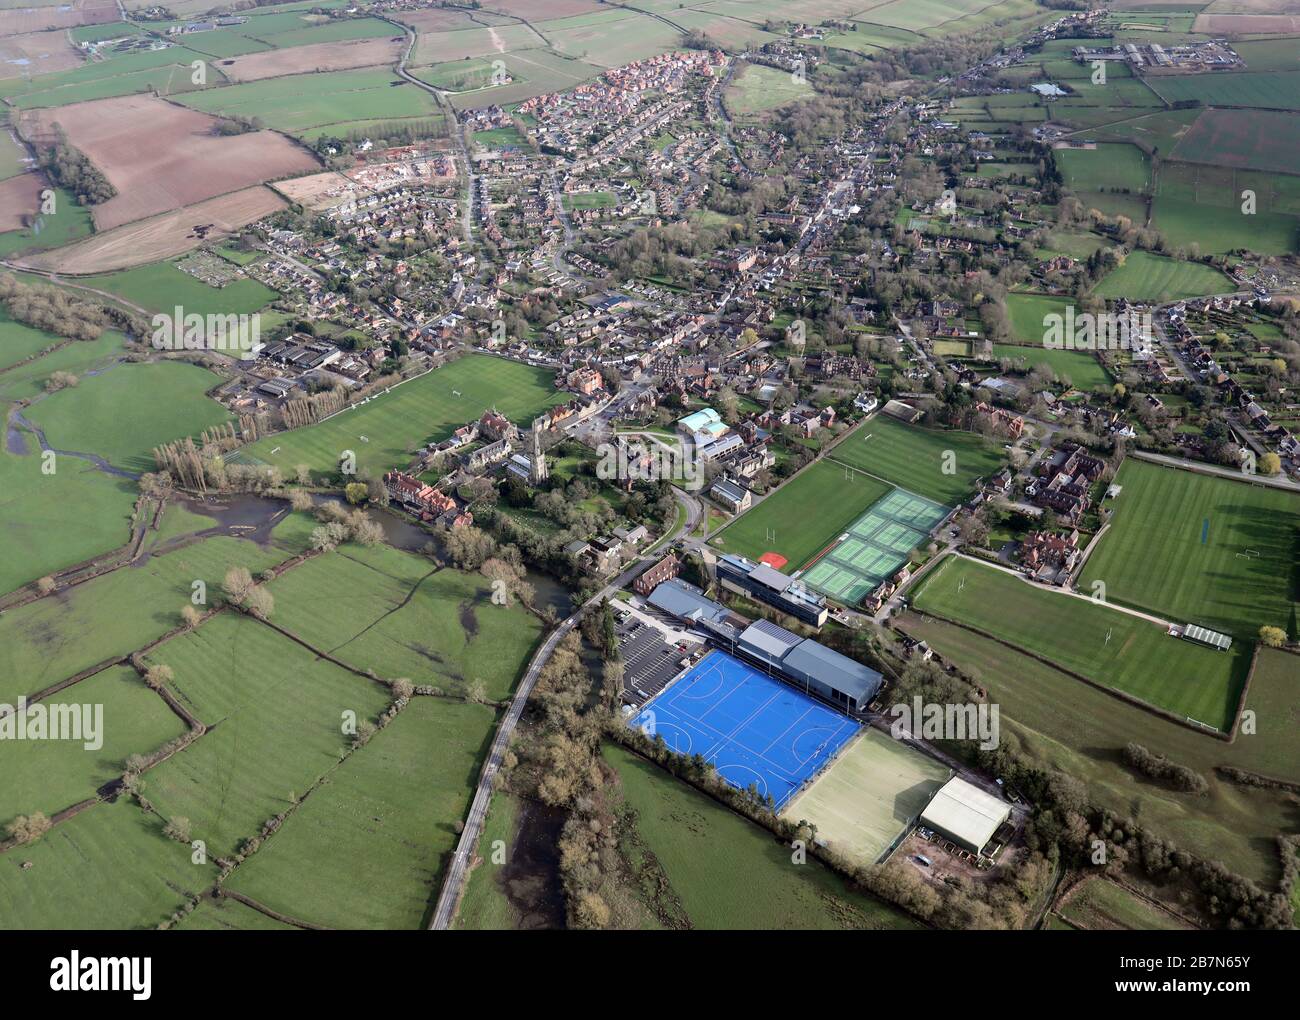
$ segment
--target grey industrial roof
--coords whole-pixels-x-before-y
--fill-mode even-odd
[[[653,590],[648,598],[650,604],[682,619],[721,619],[728,615],[728,610],[720,604],[709,599],[690,586],[676,580],[669,580],[660,584]]]
[[[921,821],[958,838],[970,846],[983,848],[1010,813],[1010,805],[959,777],[953,777],[939,790],[921,815]]]
[[[751,580],[764,585],[777,591],[783,591],[791,585],[792,579],[787,575],[765,563],[760,563],[750,571],[749,576]]]
[[[815,678],[856,701],[860,701],[874,696],[880,685],[882,674],[811,639],[806,639],[787,653],[783,660],[783,666]]]
[[[766,620],[759,619],[746,628],[741,636],[742,644],[759,650],[778,661],[791,649],[798,645],[802,639],[798,636]]]

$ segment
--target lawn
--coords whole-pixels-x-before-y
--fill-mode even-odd
[[[338,929],[421,929],[438,892],[443,871],[458,838],[455,826],[466,814],[493,729],[494,713],[485,706],[418,697],[388,726],[328,777],[327,781],[300,805],[280,830],[227,883],[229,887],[287,915]]]
[[[277,601],[276,623],[308,642],[359,669],[372,669],[385,678],[409,677],[414,683],[461,689],[480,680],[491,699],[507,698],[542,631],[541,621],[517,604],[509,607],[492,604],[490,581],[478,574],[438,568],[430,560],[382,545],[366,548],[349,545],[288,572],[270,586]]]
[[[1087,563],[1080,584],[1085,591],[1096,580],[1104,581],[1109,600],[1163,614],[1181,622],[1193,622],[1234,635],[1240,642],[1255,640],[1261,625],[1281,626],[1296,635],[1297,564],[1300,560],[1300,495],[1130,459],[1123,464],[1116,479],[1123,492],[1114,502],[1112,524]]]
[[[428,374],[409,381],[316,425],[268,437],[242,450],[236,460],[276,465],[288,473],[304,463],[317,475],[333,475],[345,450],[356,453],[358,473],[369,471],[375,474],[409,463],[413,449],[431,441],[442,441],[461,425],[476,420],[491,407],[524,426],[545,409],[568,398],[568,394],[555,391],[551,372],[487,355],[467,355]]]
[[[1065,316],[1067,308],[1075,304],[1071,299],[1038,294],[1022,293],[1009,293],[1006,298],[1005,303],[1012,336],[1018,341],[1029,345],[1042,346],[1047,330],[1046,320],[1049,315]]]
[[[57,450],[95,453],[115,466],[134,471],[150,471],[156,469],[151,450],[159,444],[198,435],[206,428],[228,421],[232,416],[223,406],[205,394],[223,380],[205,368],[178,361],[118,365],[100,375],[82,378],[78,385],[59,391],[31,407],[25,416],[44,431],[48,443]]]
[[[769,551],[777,551],[788,560],[788,572],[797,569],[833,541],[870,506],[888,493],[892,486],[824,459],[813,464],[720,532],[710,542],[722,551],[756,558]]]
[[[640,887],[661,883],[658,900],[674,902],[677,923],[700,929],[911,929],[916,924],[895,908],[850,890],[844,880],[812,859],[802,866],[791,865],[791,850],[759,827],[622,748],[606,745],[603,759],[616,771],[624,808],[624,825],[631,831],[620,842],[620,851],[641,878]]]
[[[1295,829],[1294,809],[1284,792],[1245,788],[1218,778],[1214,767],[1225,764],[1294,782],[1300,781],[1300,746],[1293,737],[1295,657],[1282,652],[1262,651],[1245,707],[1256,711],[1259,732],[1229,743],[1165,719],[1116,698],[995,641],[949,623],[908,613],[899,622],[905,632],[923,639],[987,690],[990,702],[1001,705],[1002,738],[1039,766],[1059,770],[1084,781],[1093,802],[1126,817],[1135,816],[1152,831],[1262,884],[1276,882],[1280,873],[1275,836]],[[1126,765],[1121,752],[1132,741],[1204,775],[1210,786],[1205,796],[1183,793],[1147,778]]]
[[[189,898],[212,884],[218,872],[214,864],[192,864],[190,847],[162,837],[162,822],[124,798],[115,802],[95,805],[56,827],[33,845],[0,856],[0,927],[15,930],[111,930],[153,928],[168,919]],[[31,868],[23,870],[23,861],[31,861]]]
[[[1094,295],[1109,299],[1126,298],[1131,301],[1165,302],[1203,295],[1229,293],[1237,289],[1236,285],[1216,269],[1202,264],[1163,257],[1143,251],[1135,251],[1127,256],[1122,264],[1103,278],[1094,289]]]
[[[1058,909],[1060,914],[1073,925],[1084,930],[1141,930],[1145,931],[1186,930],[1190,927],[1171,915],[1149,904],[1115,883],[1100,879],[1092,879],[1072,891],[1067,901]]]
[[[879,413],[857,428],[827,454],[834,461],[862,470],[907,490],[948,506],[956,505],[973,493],[977,479],[986,479],[1002,466],[1005,459],[1000,449],[979,435],[961,431],[944,431],[907,425]]]
[[[1239,641],[1227,653],[1169,636],[1161,625],[1085,599],[1037,587],[1006,571],[952,556],[926,577],[912,599],[915,610],[974,627],[996,638],[1043,657],[1094,682],[1122,692],[1181,717],[1187,717],[1225,732],[1230,729],[1250,659],[1250,647]]]
[[[40,811],[48,816],[95,795],[98,788],[122,775],[126,758],[135,753],[148,754],[186,731],[186,726],[156,693],[147,688],[134,669],[121,665],[103,671],[44,701],[46,705],[102,706],[101,747],[87,750],[83,741],[53,740],[13,741],[3,749],[5,780],[0,786],[0,826],[19,815]]]
[[[163,818],[184,817],[191,821],[195,838],[205,840],[211,854],[230,856],[244,840],[256,835],[267,818],[287,810],[338,762],[351,738],[342,731],[344,713],[353,712],[357,721],[374,721],[390,700],[389,693],[378,685],[321,659],[263,624],[229,611],[150,652],[148,662],[166,664],[176,673],[172,687],[179,701],[210,728],[184,751],[151,770],[146,777],[148,797]]]
[[[829,768],[787,806],[782,816],[797,823],[806,820],[816,825],[818,839],[826,842],[831,848],[866,863],[874,863],[906,827],[913,822],[951,773],[945,766],[876,729],[866,728]]]

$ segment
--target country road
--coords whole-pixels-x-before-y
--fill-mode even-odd
[[[495,780],[509,743],[541,671],[562,639],[570,632],[588,609],[599,604],[638,575],[655,557],[645,557],[637,560],[556,627],[534,654],[492,742],[461,836],[444,880],[428,930],[447,930],[451,925],[459,904],[491,801]],[[655,547],[661,549],[693,524],[691,504],[698,510],[698,502],[682,502],[689,509],[683,527],[671,533]]]

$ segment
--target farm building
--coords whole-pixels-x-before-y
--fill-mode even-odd
[[[1011,809],[1009,805],[978,787],[958,777],[953,777],[939,790],[920,816],[920,823],[968,851],[977,854],[985,847],[998,829],[1009,818]]]

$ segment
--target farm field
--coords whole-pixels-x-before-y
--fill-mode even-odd
[[[724,552],[741,554],[756,559],[768,551],[778,552],[788,560],[787,571],[796,570],[830,543],[870,506],[888,493],[892,486],[859,472],[851,472],[842,466],[823,460],[811,465],[720,532],[710,543]]]
[[[726,90],[724,101],[728,110],[733,116],[742,117],[768,111],[810,97],[814,94],[812,86],[805,82],[795,82],[791,73],[762,65],[749,65],[741,74],[734,78]]]
[[[146,92],[166,96],[200,88],[192,82],[192,61],[202,59],[204,55],[180,46],[175,46],[159,51],[145,51],[122,55],[33,78],[16,78],[0,81],[0,97],[5,98],[18,110],[37,110]]]
[[[61,929],[84,930],[152,928],[167,920],[190,897],[213,883],[217,874],[216,864],[192,865],[190,848],[162,836],[163,822],[125,799],[94,805],[57,826],[19,854],[0,855],[0,927],[8,929]],[[22,860],[30,860],[33,867],[24,871],[20,866]]]
[[[1169,636],[1161,625],[1082,598],[1039,588],[1008,571],[952,556],[927,576],[911,600],[917,611],[972,626],[996,638],[1043,657],[1102,686],[1113,688],[1154,706],[1225,732],[1231,729],[1250,659],[1250,647],[1239,641],[1227,653]]]
[[[50,333],[50,347],[59,344],[57,348],[22,364],[17,364],[0,374],[0,403],[6,404],[36,396],[44,392],[44,383],[54,371],[67,371],[80,376],[87,372],[101,369],[113,363],[121,356],[126,338],[120,333],[106,330],[98,339],[91,341],[74,341],[60,344],[62,338]],[[28,441],[27,448],[34,449],[34,444]],[[44,280],[27,280],[42,284]]]
[[[198,436],[204,429],[231,420],[228,410],[205,394],[223,380],[205,368],[175,360],[143,364],[122,364],[102,374],[82,379],[77,386],[66,388],[33,405],[24,416],[43,430],[47,440],[54,449],[95,453],[115,466],[135,471],[154,470],[152,449],[157,445],[190,436]]]
[[[1202,252],[1223,253],[1243,247],[1262,254],[1283,254],[1300,250],[1300,177],[1191,163],[1166,162],[1161,169],[1159,186],[1153,206],[1154,224],[1174,246],[1199,245]],[[1256,193],[1256,215],[1244,215],[1242,193],[1247,189]]]
[[[44,700],[43,705],[102,706],[99,747],[86,748],[86,741],[32,740],[6,742],[4,753],[5,782],[0,787],[0,826],[20,815],[39,810],[48,816],[96,795],[98,788],[120,777],[131,754],[149,754],[186,731],[186,725],[130,667],[117,665]]]
[[[391,699],[380,685],[314,657],[312,653],[265,625],[235,612],[223,612],[193,631],[150,651],[147,662],[165,664],[175,671],[172,687],[179,702],[210,728],[203,736],[147,774],[148,797],[163,818],[184,817],[191,821],[195,838],[204,840],[214,855],[231,856],[243,840],[256,836],[265,820],[288,810],[324,775],[336,766],[351,739],[341,731],[344,712],[355,712],[357,723],[375,720]]]
[[[986,478],[998,470],[1004,462],[1001,450],[977,434],[958,431],[943,431],[907,425],[878,413],[845,437],[828,455],[834,461],[872,474],[906,490],[947,506],[954,506],[971,493],[977,479]],[[944,457],[949,450],[955,454],[955,474],[944,474]]]
[[[138,490],[130,481],[108,475],[86,462],[63,457],[52,476],[42,473],[40,456],[32,453],[23,456],[0,450],[0,512],[4,513],[7,554],[0,559],[0,593],[7,593],[37,579],[128,543],[129,527]],[[22,432],[31,448],[35,447],[34,437]]]
[[[1102,144],[1093,149],[1059,149],[1053,154],[1069,188],[1077,192],[1100,192],[1113,190],[1140,194],[1149,190],[1151,183],[1151,171],[1149,158],[1136,145]]]
[[[808,820],[817,826],[817,836],[837,852],[848,854],[862,863],[874,863],[923,809],[950,774],[949,768],[869,726],[836,760],[781,813],[783,817],[795,822]]]
[[[4,309],[0,307],[0,369],[6,369],[65,341],[62,337],[26,325],[12,319]]]
[[[474,782],[491,738],[494,716],[489,707],[425,697],[414,699],[391,723],[345,761],[290,816],[281,829],[228,880],[229,887],[287,915],[342,929],[414,929],[422,926],[439,887],[442,871],[458,839],[455,824],[463,819],[473,795]]]
[[[789,867],[789,850],[761,829],[624,749],[607,744],[603,751],[605,762],[614,771],[623,803],[624,822],[636,835],[620,840],[620,851],[636,871],[646,871],[650,879],[666,881],[671,893],[659,897],[680,903],[677,921],[698,929],[761,929],[914,928],[914,923],[891,907],[850,890],[839,877],[811,859],[804,868]],[[752,895],[755,887],[765,890],[762,896]]]
[[[1300,545],[1300,495],[1130,459],[1124,463],[1114,481],[1124,489],[1114,502],[1110,528],[1089,559],[1080,580],[1081,588],[1104,580],[1108,600],[1168,615],[1180,622],[1192,622],[1233,635],[1240,642],[1254,641],[1261,625],[1279,626],[1295,634],[1297,603],[1296,553]]]
[[[194,580],[203,580],[214,600],[229,566],[244,566],[255,574],[306,550],[312,518],[292,514],[279,523],[267,547],[248,540],[217,536],[149,559],[140,565],[116,570],[79,585],[61,596],[44,598],[0,615],[0,701],[11,703],[22,694],[32,694],[108,660],[126,655],[181,624],[181,608],[189,603]]]
[[[1226,73],[1206,75],[1181,75],[1163,76],[1150,82],[1153,88],[1166,102],[1175,103],[1190,100],[1200,100],[1205,106],[1286,109],[1300,109],[1300,71],[1247,71],[1239,73]]]
[[[291,473],[299,464],[306,464],[316,476],[333,474],[345,449],[356,452],[358,473],[378,473],[408,463],[413,447],[446,438],[456,428],[479,417],[492,406],[516,423],[526,424],[545,409],[568,398],[566,394],[554,391],[551,372],[485,355],[467,355],[428,374],[409,381],[321,423],[287,433],[270,436],[242,449],[234,460],[271,464]]]
[[[38,187],[34,197],[38,197],[42,181],[33,174],[25,174],[0,182],[0,217],[12,214],[18,218],[9,220],[10,228],[0,234],[0,257],[8,257],[21,253],[39,251],[70,243],[94,233],[94,225],[91,212],[88,208],[78,205],[72,195],[60,188],[55,188],[55,214],[40,216],[38,231],[35,224],[25,222],[39,206],[39,202],[28,200],[34,195],[27,190],[33,180]]]
[[[206,898],[175,927],[176,931],[261,931],[300,930],[291,925],[282,923],[230,897]]]
[[[430,684],[459,693],[477,680],[489,699],[507,698],[542,631],[540,621],[517,604],[508,607],[492,604],[490,582],[483,576],[437,566],[428,559],[383,545],[360,547],[350,545],[305,563],[279,578],[269,586],[277,601],[276,623],[308,643],[359,669],[371,669],[386,679],[405,677],[417,684]]]
[[[344,70],[395,64],[402,50],[401,34],[391,38],[373,38],[334,42],[324,42],[244,55],[221,63],[220,70],[224,76],[235,82],[245,82],[283,75]],[[390,26],[384,26],[391,32],[397,31]]]
[[[186,105],[205,113],[256,117],[267,127],[293,134],[300,134],[312,128],[329,127],[342,130],[341,126],[353,121],[439,117],[436,101],[429,93],[402,81],[388,68],[294,75],[211,89],[182,97]],[[314,165],[298,172],[308,172]]]
[[[226,137],[215,131],[215,119],[153,96],[129,96],[61,107],[56,111],[36,111],[23,117],[21,130],[28,139],[52,139],[58,129],[97,166],[118,193],[92,208],[96,229],[105,230],[275,179],[310,172],[319,166],[314,157],[282,136],[268,131],[254,131]],[[148,141],[162,136],[177,142],[161,152]],[[229,90],[213,89],[200,95],[217,96]]]
[[[1245,707],[1256,710],[1261,725],[1257,736],[1227,743],[1118,700],[1005,645],[943,621],[909,612],[900,621],[901,630],[930,643],[947,661],[954,662],[988,691],[989,700],[1002,706],[1002,738],[1039,765],[1059,769],[1085,782],[1097,804],[1127,816],[1140,801],[1143,824],[1181,846],[1196,846],[1207,858],[1229,863],[1232,870],[1263,883],[1275,883],[1280,875],[1275,836],[1294,827],[1294,811],[1283,793],[1241,787],[1219,777],[1213,770],[1221,763],[1291,781],[1300,780],[1300,753],[1288,722],[1294,698],[1294,656],[1263,649]],[[1201,773],[1210,785],[1205,797],[1182,793],[1144,777],[1123,763],[1122,750],[1132,741]]]
[[[1087,930],[1138,930],[1147,931],[1186,930],[1190,927],[1172,915],[1146,902],[1115,883],[1101,879],[1086,880],[1081,886],[1071,891],[1064,902],[1057,907],[1059,914],[1075,927]]]
[[[1265,110],[1209,109],[1200,115],[1169,156],[1175,160],[1294,175],[1300,167],[1300,114]],[[1292,81],[1300,86],[1300,73]]]
[[[94,274],[139,267],[179,256],[202,244],[218,243],[243,226],[285,207],[286,203],[268,186],[254,186],[130,223],[47,253],[23,257],[22,265],[69,275]],[[239,280],[222,290],[237,307],[243,299],[257,294],[257,288],[272,294],[254,281]],[[201,241],[192,229],[195,222],[212,225]],[[186,290],[189,285],[184,280],[172,279],[168,289]],[[88,233],[90,228],[89,214],[85,212]]]
[[[195,277],[179,269],[171,262],[159,262],[114,273],[91,276],[81,281],[87,286],[106,291],[147,309],[173,314],[176,306],[182,307],[185,314],[248,314],[258,311],[276,298],[276,293],[254,279],[240,279],[221,288],[212,287]]]
[[[1236,285],[1221,273],[1211,267],[1191,262],[1183,262],[1142,251],[1135,251],[1130,254],[1121,265],[1104,277],[1093,290],[1097,296],[1109,299],[1126,298],[1132,301],[1170,301],[1203,295],[1230,292],[1236,289]]]
[[[1100,363],[1090,352],[1082,351],[1060,350],[1004,344],[993,344],[992,354],[995,359],[1023,360],[1026,370],[1031,371],[1040,365],[1047,365],[1056,374],[1058,379],[1068,379],[1077,388],[1085,390],[1103,389],[1111,385],[1112,379]]]

